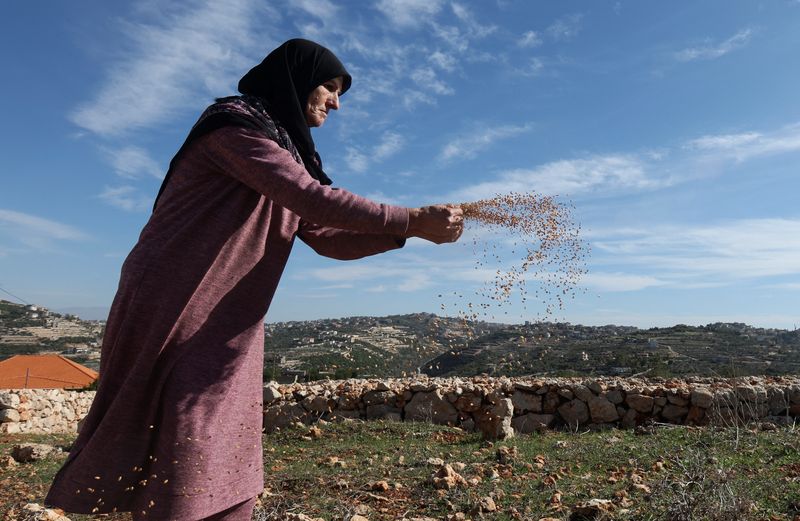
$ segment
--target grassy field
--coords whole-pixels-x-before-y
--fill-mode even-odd
[[[263,437],[266,489],[253,516],[257,521],[287,520],[287,513],[305,514],[331,521],[348,521],[356,512],[371,521],[421,518],[491,520],[585,519],[577,514],[579,504],[592,499],[605,499],[604,513],[588,519],[649,520],[800,520],[800,431],[790,428],[765,431],[744,428],[719,430],[661,426],[635,431],[609,430],[601,432],[549,432],[518,437],[493,444],[457,429],[418,423],[352,422],[320,425],[319,430],[299,426]],[[0,467],[0,518],[7,520],[22,519],[21,506],[30,501],[41,503],[51,479],[65,457],[62,453],[38,462]],[[4,435],[0,437],[0,454],[5,462],[14,443],[33,442],[68,445],[74,436]],[[451,489],[436,487],[430,477],[446,468],[430,458],[438,458],[458,474]],[[129,519],[124,513],[98,519]],[[99,518],[73,515],[73,521]]]

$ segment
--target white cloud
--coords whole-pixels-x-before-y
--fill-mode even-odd
[[[9,238],[14,241],[39,251],[51,250],[55,241],[81,241],[89,239],[88,235],[75,227],[37,216],[12,210],[0,209],[0,236]],[[10,252],[15,252],[19,250],[2,248],[6,255]]]
[[[395,132],[385,132],[382,137],[380,142],[374,147],[373,156],[376,160],[383,160],[395,154],[401,150],[405,143],[403,136]]]
[[[669,283],[660,279],[647,275],[639,275],[615,272],[614,273],[596,272],[590,272],[581,276],[580,285],[594,290],[608,292],[618,292],[637,291],[648,288],[665,285]]]
[[[474,37],[479,38],[483,38],[495,32],[498,28],[494,25],[483,25],[478,22],[473,14],[465,5],[453,2],[451,7],[456,17],[466,26],[469,33]]]
[[[357,173],[362,173],[368,170],[373,162],[379,162],[390,157],[398,152],[404,146],[405,142],[404,138],[399,133],[388,131],[382,135],[380,140],[371,150],[369,154],[363,152],[355,147],[346,147],[346,168]]]
[[[123,210],[133,212],[142,212],[150,210],[153,203],[153,199],[144,195],[135,187],[128,185],[114,187],[105,187],[103,191],[97,197],[110,205]]]
[[[524,48],[531,48],[540,46],[543,42],[540,35],[536,31],[530,30],[523,34],[517,42],[517,45]]]
[[[494,197],[498,194],[513,192],[526,193],[534,187],[537,193],[548,195],[579,195],[590,191],[594,192],[613,190],[641,190],[662,186],[666,181],[658,180],[648,175],[646,164],[635,156],[617,155],[608,155],[579,159],[554,161],[529,169],[516,169],[503,172],[496,179],[465,188],[451,195],[449,200],[475,200]]]
[[[100,135],[116,135],[132,130],[149,127],[168,120],[180,111],[192,106],[197,100],[223,94],[235,85],[235,80],[252,61],[244,57],[253,39],[252,22],[257,3],[253,0],[232,0],[223,4],[209,0],[195,1],[177,13],[171,12],[156,18],[154,23],[128,23],[121,29],[133,46],[133,50],[111,67],[104,84],[94,98],[78,107],[70,116],[71,120],[80,127]],[[261,41],[259,48],[269,47],[269,42]]]
[[[432,69],[428,67],[424,67],[414,70],[411,75],[411,78],[415,83],[426,91],[431,91],[436,94],[441,95],[450,95],[454,93],[454,90],[438,78],[436,72]]]
[[[391,205],[402,206],[403,204],[401,199],[396,197],[389,196],[381,191],[376,191],[367,193],[364,196],[369,199],[377,202]]]
[[[657,226],[639,229],[612,230],[600,234],[591,242],[596,255],[606,254],[612,263],[637,266],[661,280],[684,287],[701,283],[727,283],[740,280],[800,274],[800,219],[758,219],[754,218],[725,222],[711,225]]]
[[[688,142],[683,148],[698,150],[702,154],[720,159],[730,159],[738,161],[744,161],[760,156],[800,151],[800,124],[795,123],[770,132],[749,132],[734,134],[706,135]]]
[[[718,135],[707,135],[693,140],[688,143],[688,147],[702,150],[717,149],[730,149],[739,147],[757,140],[762,136],[758,133],[752,132],[747,133]]]
[[[452,55],[443,53],[440,51],[434,51],[429,57],[429,61],[433,64],[439,68],[448,72],[454,71],[455,69],[456,60]]]
[[[357,173],[364,173],[369,167],[369,160],[367,156],[354,147],[348,147],[346,150],[346,168]]]
[[[443,0],[379,0],[375,7],[388,18],[393,25],[399,28],[414,28],[420,26],[432,17],[439,13],[443,4]]]
[[[541,76],[545,68],[545,64],[543,59],[539,57],[531,57],[528,61],[527,65],[523,67],[516,68],[515,71],[518,74],[528,77],[532,77]]]
[[[546,29],[547,34],[556,41],[565,41],[574,38],[581,31],[581,23],[583,16],[582,14],[572,14],[558,19]]]
[[[528,124],[520,126],[509,125],[484,129],[472,134],[455,138],[444,146],[438,158],[443,161],[450,161],[456,159],[467,159],[474,158],[479,153],[498,141],[504,139],[517,136],[532,129],[531,125]]]
[[[709,60],[718,58],[747,45],[749,42],[753,33],[752,29],[748,28],[740,31],[726,40],[718,44],[711,44],[695,47],[686,48],[674,54],[675,59],[682,62],[687,62],[697,60]]]
[[[157,178],[163,178],[165,172],[146,150],[135,146],[128,146],[115,150],[106,150],[106,155],[116,174],[122,177],[130,179],[136,179],[145,176],[149,176]]]
[[[323,20],[327,20],[331,15],[336,15],[340,8],[328,0],[293,0],[289,3],[289,7],[298,8],[309,14]]]

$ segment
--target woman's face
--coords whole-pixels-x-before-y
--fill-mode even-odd
[[[343,85],[343,81],[342,77],[337,77],[323,83],[315,88],[309,95],[306,106],[305,111],[306,120],[309,127],[320,127],[324,122],[330,109],[338,110],[339,106],[339,95]]]

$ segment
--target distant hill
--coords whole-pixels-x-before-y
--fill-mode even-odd
[[[102,322],[81,320],[78,316],[57,313],[41,306],[21,304],[0,300],[0,361],[17,354],[35,354],[48,353],[64,355],[79,363],[95,370],[99,365],[99,350],[104,326]]]
[[[380,317],[349,317],[334,319],[265,323],[264,379],[280,381],[402,376],[418,372],[434,376],[519,375],[613,375],[626,376],[642,373],[652,376],[800,374],[800,332],[756,327],[741,323],[717,323],[700,326],[677,325],[665,328],[641,329],[629,326],[585,326],[566,323],[532,323],[512,325],[443,317],[428,312]],[[95,370],[99,364],[99,351],[104,323],[52,312],[44,308],[0,300],[0,361],[14,354],[59,353]]]
[[[758,328],[741,323],[718,323],[701,326],[678,325],[666,328],[641,329],[629,326],[584,326],[565,323],[535,323],[516,325],[463,321],[424,313],[383,317],[363,317],[266,324],[265,378],[273,377],[279,380],[358,377],[374,376],[378,377],[399,376],[417,371],[432,376],[470,376],[482,374],[516,376],[529,374],[560,376],[583,375],[613,375],[626,376],[642,373],[652,376],[795,374],[800,373],[800,331]]]

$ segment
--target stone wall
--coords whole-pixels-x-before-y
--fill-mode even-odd
[[[428,378],[336,381],[284,385],[270,384],[264,388],[264,428],[270,432],[296,422],[310,423],[320,418],[329,420],[352,419],[386,419],[400,421],[426,421],[457,426],[470,431],[481,431],[487,438],[498,438],[550,428],[559,428],[576,430],[616,427],[631,428],[650,422],[692,425],[722,424],[729,425],[739,422],[758,421],[782,424],[800,419],[800,377],[754,377],[731,379],[708,378],[670,379],[612,378],[586,379],[554,378],[476,378]]]
[[[10,390],[0,390],[0,433],[39,433],[76,432],[78,423],[87,413],[96,391],[86,391],[82,392],[57,389],[12,389]]]
[[[733,379],[705,378],[674,379],[610,378],[589,379],[551,378],[419,378],[328,381],[286,385],[270,384],[264,387],[264,428],[268,433],[297,421],[309,424],[317,420],[384,419],[399,421],[421,421],[458,426],[469,431],[479,431],[489,438],[498,438],[550,428],[578,430],[615,427],[631,428],[650,422],[692,425],[723,424],[753,421],[781,424],[800,420],[800,377],[752,377]],[[0,391],[0,433],[76,432],[78,423],[87,413],[95,391],[20,389]]]

